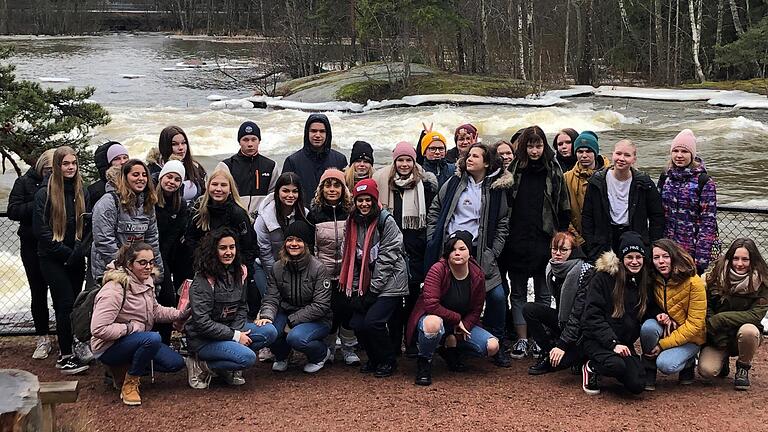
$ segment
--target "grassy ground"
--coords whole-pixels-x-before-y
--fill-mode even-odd
[[[768,79],[764,78],[754,78],[747,80],[721,81],[707,81],[703,83],[697,83],[683,84],[683,88],[698,89],[738,90],[761,94],[768,95]]]

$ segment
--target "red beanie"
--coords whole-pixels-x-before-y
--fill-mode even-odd
[[[375,180],[371,179],[363,179],[358,182],[355,186],[353,192],[353,198],[356,198],[361,195],[371,195],[374,201],[374,202],[378,203],[379,197],[379,193],[377,184]]]
[[[393,151],[393,161],[396,161],[398,157],[403,156],[409,156],[412,160],[416,161],[416,153],[414,148],[412,144],[406,141],[402,141],[398,143]]]

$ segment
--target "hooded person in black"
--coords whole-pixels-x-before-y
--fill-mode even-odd
[[[301,178],[304,206],[309,208],[321,177],[327,168],[336,168],[343,171],[347,164],[347,159],[343,154],[331,148],[332,138],[332,132],[329,120],[324,114],[311,114],[305,123],[303,148],[286,158],[281,172],[293,172],[298,174]]]
[[[87,187],[87,193],[88,197],[87,201],[89,204],[88,212],[92,212],[92,208],[99,199],[106,193],[105,188],[107,183],[106,174],[111,165],[111,161],[108,157],[109,149],[114,145],[123,146],[118,142],[112,140],[97,147],[94,153],[94,160],[99,176],[99,180],[93,183]]]

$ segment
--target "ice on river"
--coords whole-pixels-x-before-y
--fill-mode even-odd
[[[736,90],[683,89],[647,88],[616,86],[601,86],[597,88],[586,86],[571,86],[571,89],[550,91],[543,94],[547,96],[560,97],[570,97],[591,95],[607,97],[627,98],[678,102],[705,101],[710,105],[749,109],[768,109],[768,96]]]
[[[64,83],[69,82],[72,80],[70,78],[60,77],[39,77],[40,82],[57,83]]]

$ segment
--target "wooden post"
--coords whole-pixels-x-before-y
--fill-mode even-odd
[[[26,371],[10,369],[0,369],[0,432],[26,432],[38,431],[42,429],[42,408],[38,394],[40,387],[36,376]]]

